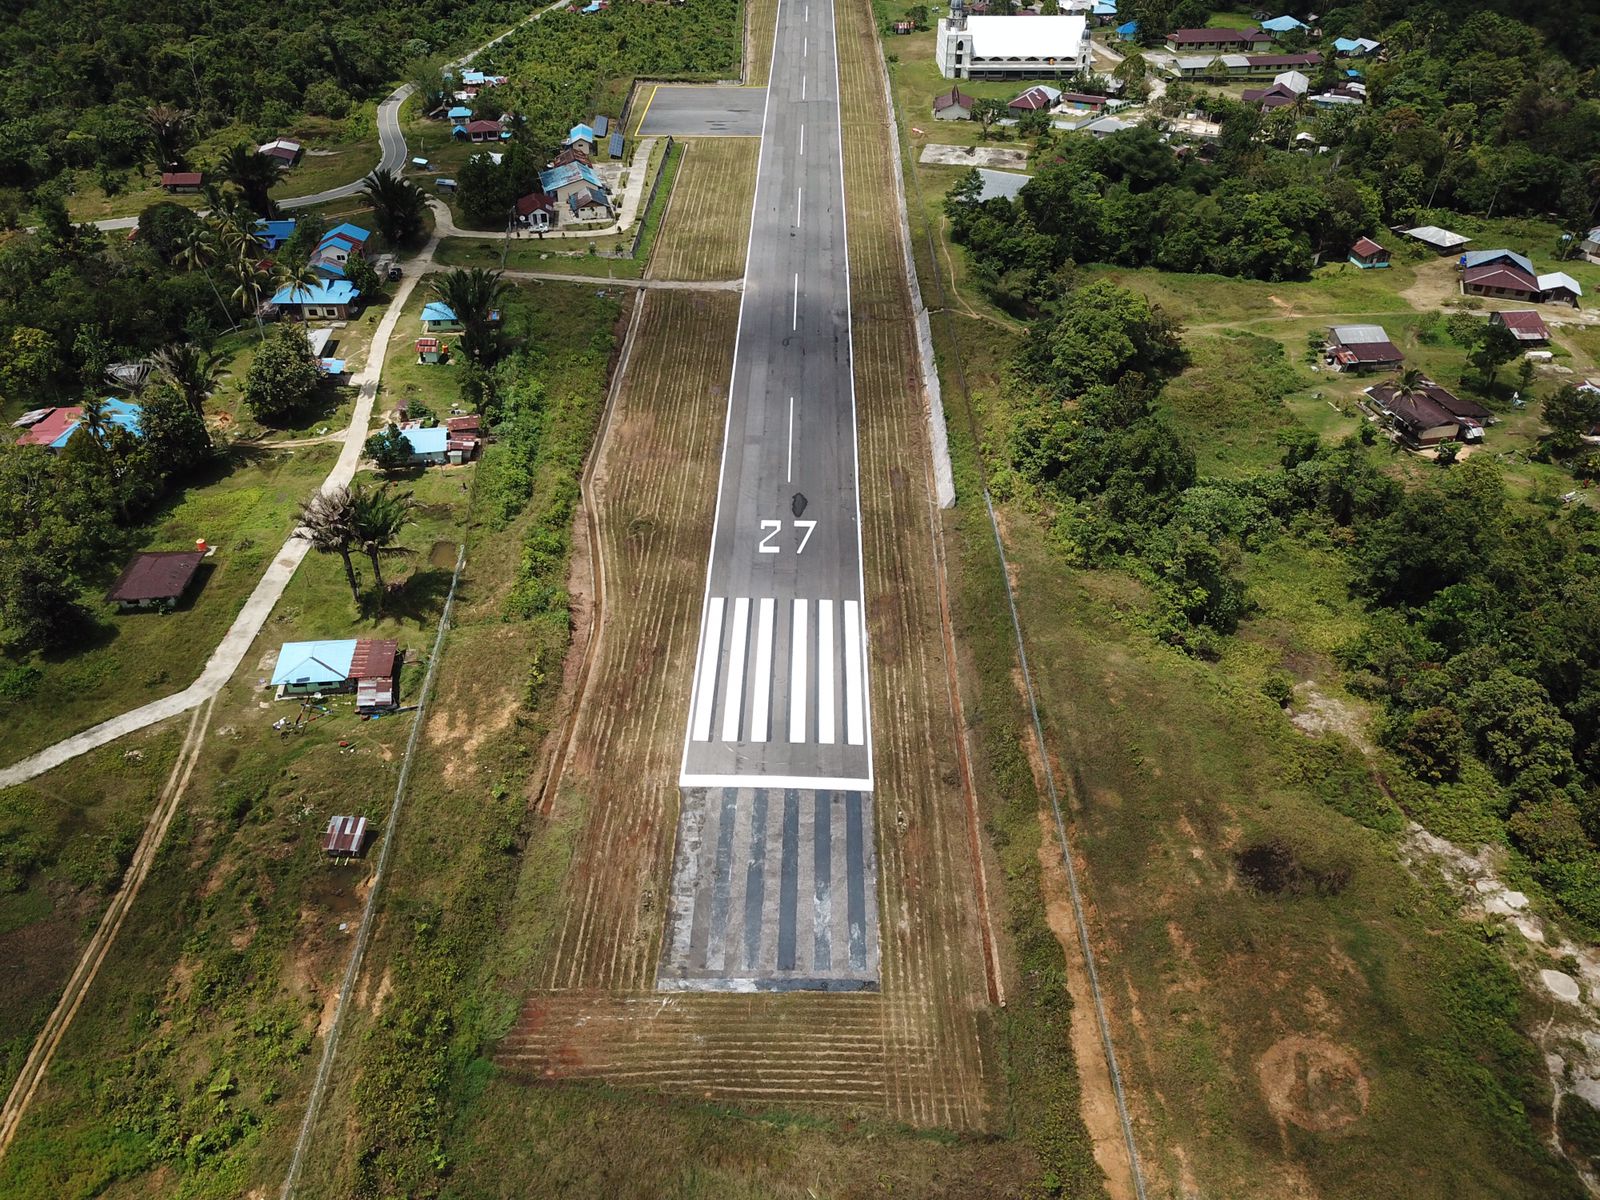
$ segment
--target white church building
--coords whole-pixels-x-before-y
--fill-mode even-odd
[[[935,46],[942,76],[949,78],[1038,78],[1080,74],[1090,66],[1091,54],[1087,20],[1083,15],[1057,15],[967,16],[958,0],[947,19],[939,20]]]

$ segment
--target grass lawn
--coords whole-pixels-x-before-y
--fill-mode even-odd
[[[217,550],[205,565],[187,601],[174,613],[117,613],[94,591],[84,599],[97,620],[93,631],[69,651],[2,660],[10,667],[29,666],[39,673],[30,690],[15,699],[0,701],[8,733],[5,758],[8,763],[117,713],[184,688],[196,675],[291,530],[297,503],[321,481],[337,456],[337,447],[320,445],[289,452],[233,449],[209,475],[191,483],[124,536],[120,550],[111,555],[98,588],[108,587],[134,550],[191,548],[198,537]]]

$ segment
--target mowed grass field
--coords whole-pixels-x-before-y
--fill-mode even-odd
[[[646,272],[649,278],[694,281],[740,278],[744,273],[760,145],[760,138],[729,138],[685,139],[684,154],[666,213],[661,236]]]

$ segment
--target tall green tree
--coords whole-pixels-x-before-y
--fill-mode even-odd
[[[246,375],[244,394],[245,405],[257,419],[268,422],[280,420],[304,406],[318,390],[322,380],[321,370],[312,355],[303,329],[297,324],[284,324],[275,328],[262,342]]]
[[[398,543],[402,530],[411,522],[416,503],[411,493],[394,493],[387,484],[371,490],[357,485],[351,492],[354,541],[368,557],[373,570],[379,612],[383,609],[386,590],[380,559],[402,553]]]
[[[245,203],[257,216],[265,218],[274,215],[276,207],[270,196],[270,191],[282,178],[283,168],[277,160],[263,153],[246,143],[240,142],[226,150],[217,164],[217,171],[238,190]]]
[[[380,233],[391,247],[412,244],[420,238],[425,228],[428,205],[426,196],[414,182],[380,167],[364,180],[362,189],[373,209],[374,220]]]
[[[313,549],[319,553],[339,555],[354,602],[359,606],[361,601],[359,586],[353,563],[353,555],[357,542],[355,501],[348,486],[327,490],[318,490],[300,504],[295,537],[309,541]]]
[[[434,279],[433,287],[436,297],[451,308],[464,328],[459,345],[470,361],[482,365],[490,365],[497,359],[500,349],[499,338],[501,322],[490,319],[511,289],[500,271],[477,267],[454,269]]]
[[[156,376],[170,386],[203,423],[205,402],[215,390],[223,372],[223,357],[192,343],[168,344],[154,352],[148,359]]]

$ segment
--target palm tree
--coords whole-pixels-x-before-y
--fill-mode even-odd
[[[379,558],[402,553],[397,544],[401,530],[410,522],[416,503],[411,493],[393,494],[386,484],[376,489],[367,490],[358,486],[351,493],[355,542],[367,555],[374,571],[378,596],[379,611],[382,611],[385,587]]]
[[[246,314],[253,315],[260,335],[264,337],[264,325],[261,318],[260,309],[272,282],[272,276],[255,258],[247,254],[241,254],[230,263],[230,270],[237,284],[231,296]]]
[[[323,279],[308,261],[301,260],[279,259],[272,265],[271,276],[272,284],[275,290],[308,288],[315,287],[323,283]]]
[[[80,405],[79,427],[90,436],[95,443],[103,449],[107,447],[107,436],[110,426],[110,416],[104,399],[91,394],[85,397]]]
[[[197,223],[184,234],[177,248],[175,261],[187,270],[202,270],[222,312],[230,327],[234,324],[233,315],[227,308],[210,270],[210,265],[218,257],[218,242],[213,232],[203,224]]]
[[[1428,382],[1424,372],[1417,367],[1404,369],[1396,378],[1396,387],[1397,393],[1408,398],[1421,394]]]
[[[163,347],[152,354],[149,360],[155,374],[165,381],[180,395],[203,422],[205,401],[215,389],[223,370],[221,357],[192,343],[178,343]]]
[[[276,209],[269,192],[280,180],[284,170],[277,160],[241,142],[229,148],[218,162],[217,168],[221,175],[238,188],[249,208],[261,217],[271,217]]]
[[[168,171],[183,165],[183,149],[192,116],[188,111],[161,104],[147,108],[142,117],[150,138],[149,150],[152,159],[158,171]]]
[[[454,269],[434,280],[433,287],[436,297],[450,307],[464,328],[460,343],[463,351],[472,362],[482,365],[491,365],[498,347],[497,327],[490,317],[511,287],[500,271],[474,267]]]
[[[373,208],[375,221],[381,234],[392,247],[415,241],[423,233],[428,208],[427,197],[415,183],[383,168],[378,168],[363,182],[363,191]]]
[[[293,536],[310,541],[312,548],[320,553],[340,555],[353,599],[359,607],[360,592],[351,554],[356,543],[355,510],[354,498],[348,486],[325,491],[321,489],[300,504],[298,518],[299,523]]]

